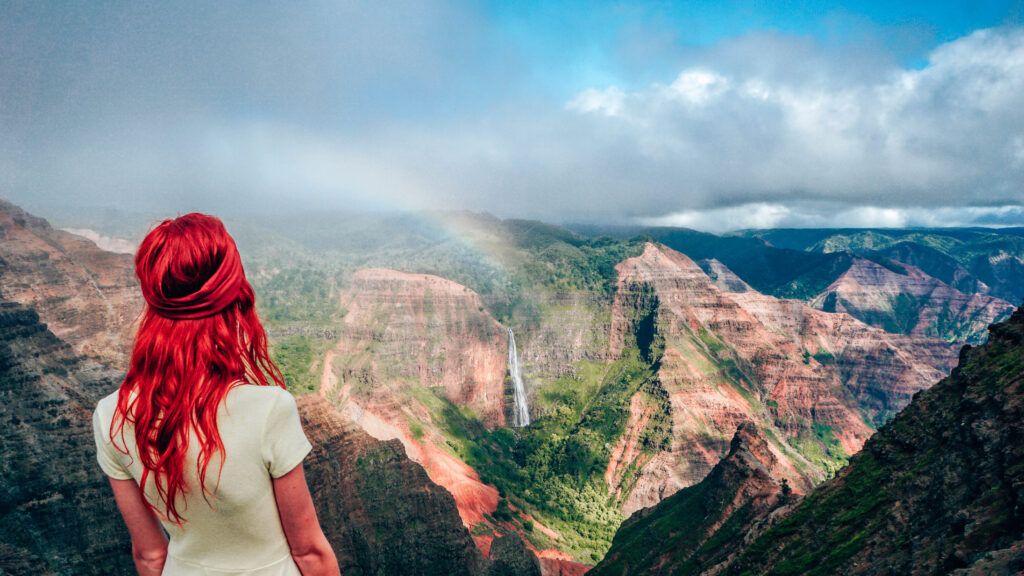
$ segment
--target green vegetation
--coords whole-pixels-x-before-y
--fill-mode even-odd
[[[891,308],[891,313],[883,317],[883,329],[889,332],[903,334],[907,334],[911,333],[917,322],[923,304],[917,300],[914,296],[904,293],[900,293],[895,296],[890,304]]]
[[[274,339],[270,347],[271,357],[281,371],[289,390],[294,394],[301,395],[315,391],[319,385],[320,375],[315,369],[317,363],[324,355],[332,341],[312,336],[297,335]]]
[[[814,573],[827,574],[837,573],[849,558],[865,546],[867,536],[875,534],[883,515],[877,511],[892,501],[892,497],[882,488],[884,470],[872,453],[863,452],[837,492],[828,494],[820,490],[812,492],[793,512],[767,532],[745,551],[740,561],[744,564],[755,563],[769,556],[784,558],[770,573],[778,576]],[[792,537],[804,526],[818,526],[831,525],[827,543]],[[778,550],[779,542],[785,543]]]
[[[796,437],[790,440],[790,444],[807,460],[824,471],[827,478],[831,478],[841,468],[847,464],[850,456],[843,448],[841,444],[834,434],[834,430],[829,426],[815,422],[810,431],[804,430]]]
[[[271,326],[292,322],[302,322],[323,325],[338,318],[340,312],[337,302],[336,278],[326,271],[303,267],[295,267],[275,270],[264,274],[257,274],[252,281],[253,287],[257,295],[257,308],[262,321]]]
[[[806,230],[782,229],[750,231],[746,236],[760,238],[779,248],[830,252],[834,255],[849,251],[888,267],[898,273],[904,273],[900,264],[884,263],[891,259],[920,268],[926,273],[964,291],[971,292],[979,289],[981,282],[988,286],[987,293],[1018,305],[1024,297],[1024,236],[1020,229],[973,229],[898,230],[894,229],[828,229]],[[749,283],[760,289],[756,284],[740,274]]]
[[[609,366],[584,365],[577,377],[566,377],[551,384],[538,394],[547,411],[529,427],[517,430],[503,429],[488,431],[479,421],[449,403],[441,412],[440,422],[453,451],[480,473],[483,481],[496,486],[509,502],[560,533],[563,537],[556,545],[577,556],[585,558],[592,554],[603,555],[623,518],[603,479],[611,448],[625,430],[630,400],[638,391],[649,396],[652,403],[663,402],[665,398],[656,398],[650,382],[655,373],[650,364],[642,359],[639,350],[632,348],[625,351],[622,359]],[[670,429],[667,412],[661,410],[642,434],[641,444],[651,453],[666,448]]]

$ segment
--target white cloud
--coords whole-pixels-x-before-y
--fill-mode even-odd
[[[700,69],[694,69],[683,71],[668,88],[666,94],[671,98],[677,98],[690,105],[702,105],[713,99],[722,95],[729,89],[729,81],[724,77],[711,71]]]
[[[855,228],[954,227],[1019,225],[1024,219],[1024,206],[974,207],[921,207],[883,208],[875,206],[861,206],[851,207],[833,203],[797,203],[793,205],[762,203],[751,203],[732,207],[678,212],[662,216],[638,218],[636,222],[644,225],[682,227],[715,233],[723,233],[746,229],[785,227],[800,228]]]
[[[634,175],[641,180],[667,173],[682,186],[697,191],[657,210],[655,204],[669,200],[657,197],[651,208],[663,213],[665,209],[685,214],[695,209],[748,203],[765,198],[774,202],[825,200],[876,206],[859,212],[851,212],[848,217],[892,226],[907,219],[884,206],[1024,203],[1024,146],[1020,135],[1024,129],[1024,29],[984,30],[938,48],[924,69],[836,78],[834,70],[825,66],[819,75],[807,74],[796,78],[742,70],[730,73],[728,61],[715,68],[713,54],[701,68],[686,69],[669,89],[656,85],[617,95],[616,116],[630,118],[633,132],[614,132],[614,146],[625,147],[630,143],[641,153]],[[569,108],[579,114],[587,114],[582,108]],[[605,121],[592,116],[595,126]]]
[[[591,89],[584,90],[566,105],[567,110],[583,113],[598,113],[610,116],[617,116],[622,110],[625,103],[625,93],[620,89],[614,86],[603,90]]]
[[[751,228],[772,228],[787,220],[791,215],[791,209],[779,204],[753,203],[739,206],[706,210],[684,211],[656,217],[648,217],[637,219],[641,224],[652,226],[682,227],[711,232],[723,232]]]
[[[908,225],[908,217],[905,209],[889,208],[880,208],[872,206],[850,208],[839,213],[834,218],[832,226],[856,228],[874,227],[889,228],[900,228]]]

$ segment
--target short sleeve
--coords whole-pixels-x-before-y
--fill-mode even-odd
[[[118,457],[118,453],[112,444],[108,436],[109,428],[109,422],[105,422],[101,415],[101,409],[98,405],[93,415],[94,438],[96,446],[98,463],[105,474],[113,479],[124,480],[133,479]]]
[[[291,394],[282,389],[277,389],[273,406],[268,415],[262,439],[262,452],[264,463],[272,478],[278,478],[293,470],[308,455],[312,448],[303,431],[295,399]]]

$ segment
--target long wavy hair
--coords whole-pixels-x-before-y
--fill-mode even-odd
[[[147,304],[140,321],[126,377],[119,391],[117,409],[111,425],[111,437],[125,434],[125,424],[130,422],[143,469],[139,484],[142,489],[152,480],[163,511],[146,498],[147,505],[160,517],[180,525],[185,521],[178,507],[180,497],[191,492],[184,471],[194,464],[185,460],[191,442],[198,443],[197,467],[200,491],[208,503],[213,494],[206,482],[209,464],[218,453],[223,467],[224,447],[217,425],[217,410],[230,389],[241,381],[261,385],[275,385],[285,388],[281,372],[269,357],[266,334],[255,312],[253,289],[245,278],[235,243],[218,218],[194,213],[160,223],[142,241],[135,257],[136,273]]]

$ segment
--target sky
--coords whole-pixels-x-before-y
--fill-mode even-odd
[[[309,211],[463,209],[552,222],[596,222],[683,226],[716,232],[759,227],[1024,226],[1024,0],[947,2],[748,2],[511,2],[409,1],[175,2],[109,1],[20,2],[0,3],[0,196],[39,213],[95,208],[174,214],[201,211],[234,216]]]

